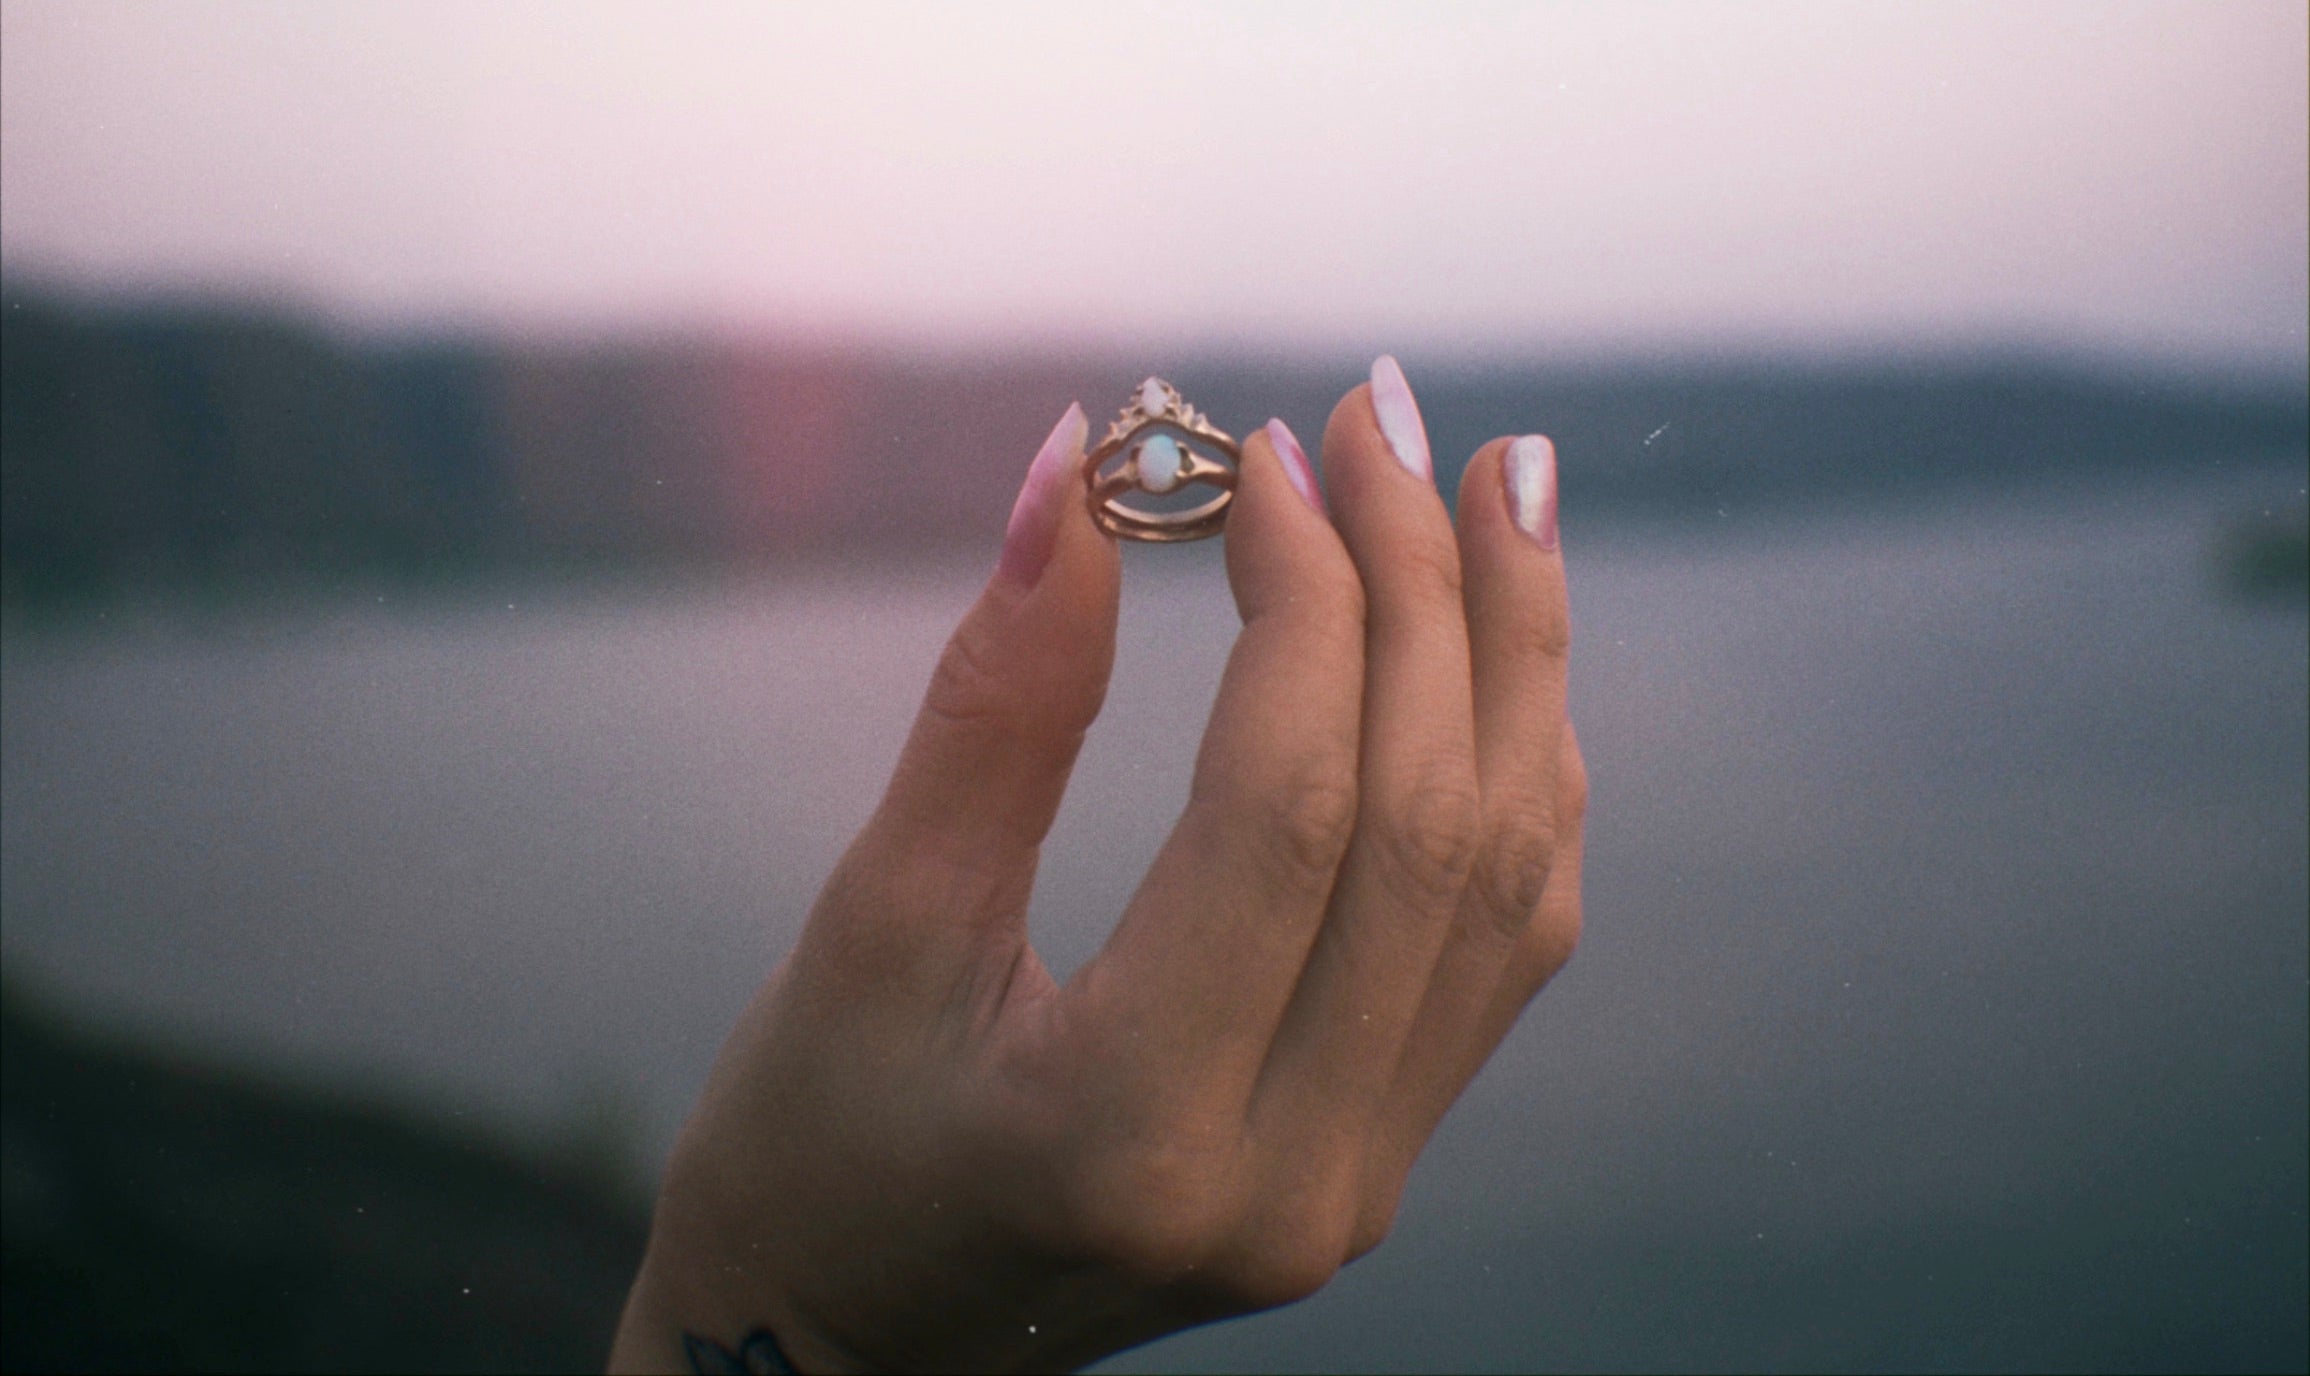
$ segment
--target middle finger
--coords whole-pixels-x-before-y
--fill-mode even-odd
[[[1331,1149],[1303,1159],[1336,1160],[1357,1155],[1414,1019],[1474,856],[1479,812],[1469,646],[1462,605],[1460,560],[1451,521],[1433,486],[1425,434],[1412,396],[1392,358],[1374,364],[1371,386],[1352,391],[1334,411],[1324,441],[1326,470],[1333,475],[1334,518],[1364,585],[1368,611],[1357,825],[1326,915],[1262,1071],[1254,1107],[1254,1129],[1270,1142]]]

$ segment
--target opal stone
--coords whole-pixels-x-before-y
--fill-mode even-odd
[[[1144,381],[1139,391],[1138,408],[1147,416],[1161,416],[1168,406],[1167,390],[1161,380],[1152,376]]]
[[[1167,493],[1178,487],[1182,481],[1185,456],[1179,443],[1169,435],[1154,435],[1143,440],[1137,447],[1138,482],[1145,491],[1155,494]]]

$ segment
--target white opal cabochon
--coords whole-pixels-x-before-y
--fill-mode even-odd
[[[1167,435],[1152,435],[1139,443],[1136,456],[1138,483],[1143,490],[1156,494],[1168,493],[1181,484],[1186,457],[1178,441]]]

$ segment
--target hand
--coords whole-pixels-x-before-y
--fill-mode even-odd
[[[1446,1110],[1576,942],[1585,775],[1564,707],[1569,616],[1555,532],[1554,457],[1544,439],[1486,444],[1466,471],[1456,526],[1433,490],[1420,416],[1391,359],[1334,410],[1322,443],[1333,506],[1327,519],[1296,443],[1278,423],[1248,439],[1226,540],[1227,568],[1243,622],[1200,751],[1189,804],[1103,950],[1061,987],[1028,944],[1025,921],[1037,856],[1111,671],[1120,577],[1118,551],[1088,518],[1078,474],[1086,425],[1072,408],[1031,466],[996,574],[945,650],[885,798],[832,875],[798,943],[741,1017],[671,1158],[648,1249],[612,1354],[617,1368],[686,1369],[685,1333],[731,1348],[766,1327],[800,1370],[1069,1368],[1186,1326],[1303,1298],[1386,1235],[1409,1168]]]

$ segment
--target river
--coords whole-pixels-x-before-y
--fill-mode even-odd
[[[2268,470],[1951,497],[1924,511],[1819,509],[1684,525],[1583,524],[1566,494],[1576,628],[1573,704],[1594,782],[1583,947],[1444,1126],[1413,1181],[1396,1237],[1312,1302],[1118,1356],[1109,1369],[2283,1366],[2304,1354],[2310,958],[2306,953],[2310,665],[2302,607],[2224,601],[2208,557],[2224,519],[2299,497],[2299,473]],[[986,567],[935,561],[819,568],[718,584],[513,587],[415,600],[388,590],[199,613],[116,608],[101,622],[11,634],[0,669],[0,943],[11,988],[106,1027],[518,1138],[610,1132],[653,1171],[737,1008],[783,948],[889,767],[931,660]],[[1211,550],[1131,550],[1116,683],[1051,843],[1032,915],[1038,943],[1061,975],[1095,949],[1175,810],[1235,619]]]

